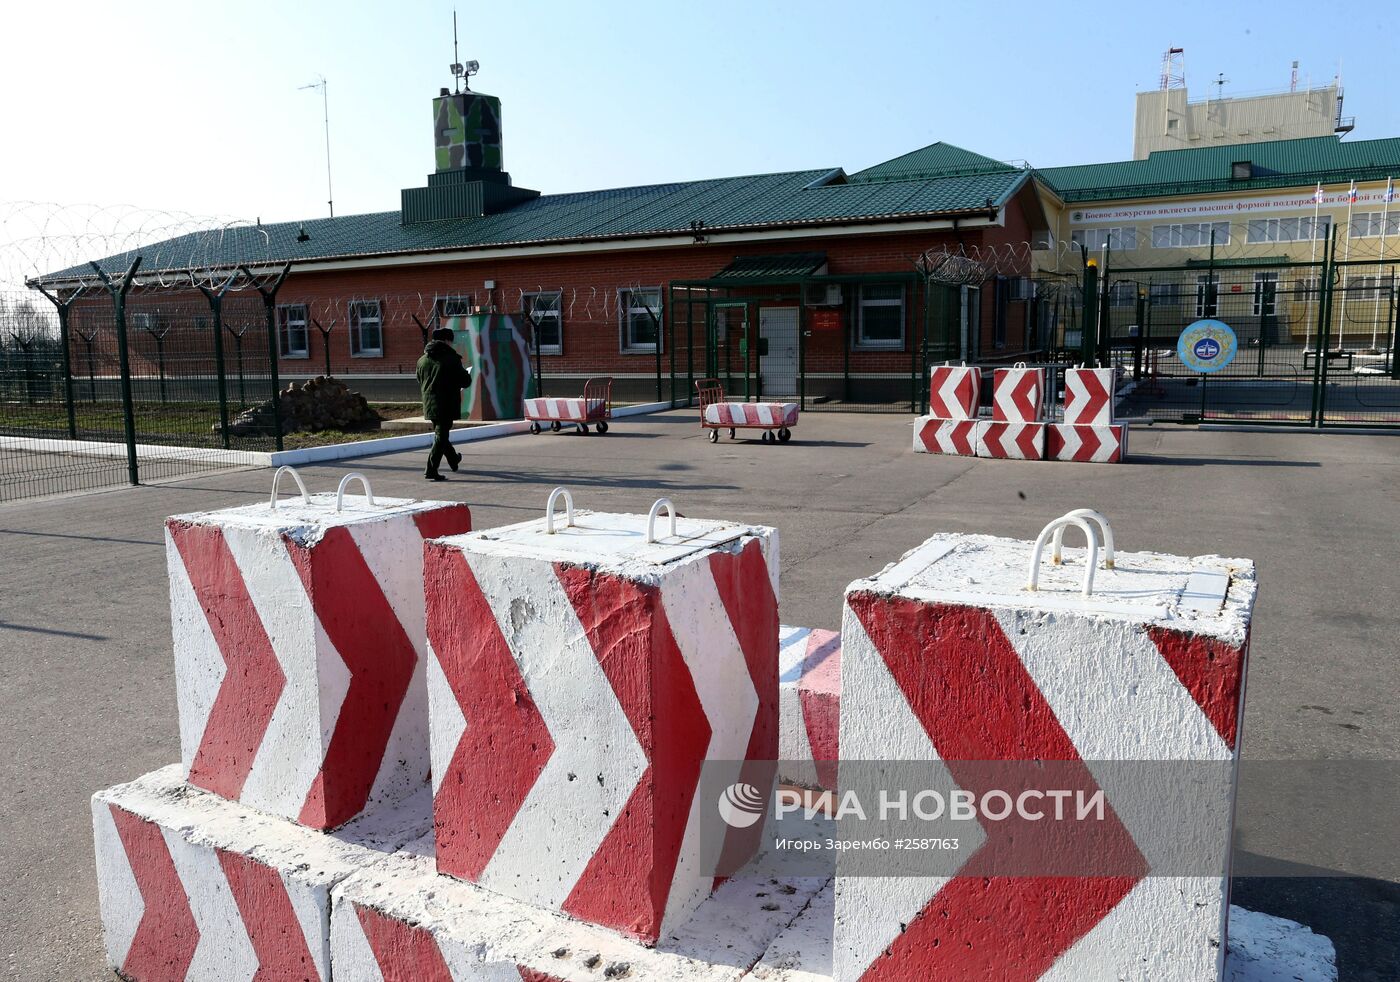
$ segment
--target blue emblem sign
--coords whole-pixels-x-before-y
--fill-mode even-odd
[[[1238,351],[1238,342],[1234,331],[1224,322],[1214,319],[1202,319],[1192,323],[1181,334],[1178,343],[1178,357],[1188,368],[1200,373],[1211,373],[1221,370],[1231,363]]]

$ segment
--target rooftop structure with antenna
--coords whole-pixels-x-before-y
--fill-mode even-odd
[[[1354,117],[1343,116],[1340,76],[1327,86],[1298,88],[1299,61],[1292,61],[1289,88],[1226,97],[1223,90],[1230,81],[1222,71],[1210,84],[1212,92],[1205,100],[1191,101],[1186,84],[1184,48],[1170,47],[1163,54],[1158,89],[1137,93],[1133,159],[1144,159],[1153,152],[1206,146],[1243,144],[1348,133],[1355,127]]]

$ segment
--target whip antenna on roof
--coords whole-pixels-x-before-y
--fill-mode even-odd
[[[324,76],[318,75],[316,82],[299,87],[299,90],[319,89],[323,97],[323,122],[325,138],[327,173],[328,195],[328,206],[330,217],[334,218],[331,172],[331,159],[329,133],[327,82]]]
[[[457,17],[455,9],[453,15],[453,34],[454,60],[450,67],[456,83],[456,94],[461,94],[462,90],[470,91],[467,79],[479,72],[479,62],[474,60],[463,63],[459,61],[458,52]]]

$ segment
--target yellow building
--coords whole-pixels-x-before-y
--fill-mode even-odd
[[[1106,273],[1110,319],[1115,335],[1124,335],[1149,318],[1164,331],[1200,317],[1220,316],[1242,336],[1269,344],[1304,343],[1317,332],[1323,306],[1317,280],[1327,253],[1335,264],[1330,329],[1337,347],[1368,348],[1388,340],[1393,316],[1395,261],[1400,258],[1400,203],[1390,200],[1391,176],[1400,177],[1400,138],[1349,142],[1330,136],[1151,152],[1145,159],[1043,169],[1036,174],[1054,238],[1035,243],[1034,262],[1038,275],[1071,274],[1081,269],[1086,258],[1095,258]]]

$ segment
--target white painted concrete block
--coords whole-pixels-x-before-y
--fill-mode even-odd
[[[633,979],[651,982],[730,982],[744,977],[774,938],[793,921],[827,880],[780,875],[780,862],[767,853],[716,890],[686,920],[651,946],[610,930],[506,897],[434,871],[431,837],[425,837],[378,866],[340,882],[333,893],[332,948],[336,982],[380,982],[387,979],[430,979],[440,982],[499,980],[535,982],[597,982],[604,979]]]
[[[471,515],[464,504],[347,495],[339,511],[334,493],[172,517],[165,522],[182,755],[187,780],[198,787],[316,828],[336,828],[370,806],[406,797],[428,782],[429,756],[424,668],[425,637],[422,583],[423,538],[469,531]]]
[[[773,528],[683,518],[672,523],[654,511],[653,541],[648,541],[648,516],[571,511],[567,514],[429,543],[426,568],[437,868],[497,892],[652,941],[686,918],[713,889],[715,867],[700,860],[702,822],[717,822],[714,805],[696,795],[702,767],[731,770],[732,780],[767,788],[778,749],[778,538]],[[746,857],[757,845],[757,829],[735,830],[724,846]]]
[[[779,677],[779,735],[780,781],[809,788],[834,789],[839,751],[839,716],[841,639],[838,631],[780,626]]]
[[[179,979],[195,982],[251,982],[255,979],[330,980],[330,888],[334,883],[385,858],[423,831],[430,819],[430,798],[426,788],[404,801],[360,817],[335,832],[326,834],[255,810],[183,783],[181,765],[173,765],[93,795],[92,802],[100,906],[107,957],[112,968],[133,981]]]
[[[1087,790],[1103,790],[1110,809],[1095,846],[1069,846],[1069,854],[1097,855],[1105,843],[1126,859],[1120,876],[1077,879],[1060,888],[1050,876],[936,878],[837,876],[834,975],[840,981],[921,978],[983,978],[988,965],[1016,966],[1017,978],[1082,980],[1148,977],[1158,982],[1220,978],[1226,912],[1234,763],[1238,758],[1250,621],[1255,594],[1254,567],[1246,560],[1120,552],[1094,575],[1091,595],[1085,597],[1086,550],[1066,550],[1063,565],[1051,565],[1048,546],[1035,592],[1026,588],[1033,543],[980,535],[938,534],[876,575],[850,584],[844,616],[840,740],[843,761],[919,761],[948,785],[980,793],[988,770],[980,761],[1063,761]],[[1189,876],[1149,876],[1141,852],[1166,819],[1120,783],[1126,771],[1100,762],[1211,761],[1225,788],[1214,799],[1178,801],[1170,821],[1184,828],[1210,868]],[[982,819],[968,823],[959,870],[1004,853],[1008,825]]]

